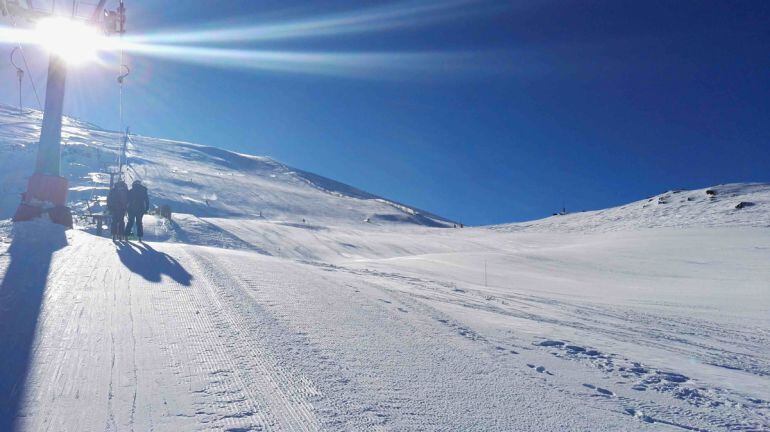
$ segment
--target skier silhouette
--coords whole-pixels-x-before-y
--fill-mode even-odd
[[[126,184],[123,180],[119,180],[113,187],[113,189],[109,192],[107,200],[107,206],[112,219],[111,230],[113,241],[126,239],[124,221],[128,205],[128,188]]]
[[[149,201],[147,188],[143,186],[140,180],[135,180],[132,185],[131,189],[128,193],[128,222],[126,228],[126,234],[130,236],[134,225],[136,225],[136,234],[139,240],[142,241],[143,233],[143,226],[142,219],[145,213],[149,212]]]

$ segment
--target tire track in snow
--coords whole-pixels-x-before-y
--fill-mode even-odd
[[[242,430],[273,430],[277,423],[261,395],[251,388],[241,375],[243,371],[240,364],[234,361],[233,347],[225,345],[226,341],[222,341],[221,327],[216,325],[219,313],[209,300],[207,289],[208,281],[201,281],[187,287],[177,286],[176,297],[170,301],[171,315],[180,321],[179,325],[171,326],[173,339],[181,342],[186,346],[180,347],[186,358],[178,361],[187,363],[188,368],[195,367],[190,373],[190,391],[200,396],[214,398],[212,403],[217,405],[209,412],[204,411],[208,407],[199,407],[196,413],[207,429]],[[204,381],[193,386],[193,379],[197,378]],[[216,426],[219,422],[224,423],[223,427]],[[203,273],[195,271],[196,276]]]
[[[269,390],[264,394],[269,403],[269,408],[275,417],[281,429],[295,431],[313,431],[320,430],[320,425],[313,408],[306,398],[316,395],[317,391],[306,378],[293,377],[286,371],[266,352],[249,338],[250,331],[243,317],[231,308],[233,304],[248,304],[251,300],[237,281],[221,270],[222,266],[217,263],[217,259],[212,255],[203,256],[200,252],[188,250],[196,265],[209,280],[207,287],[212,307],[221,313],[231,336],[238,339],[237,348],[242,351],[242,357],[249,360],[247,364],[241,364],[237,370],[255,370],[260,373],[255,377],[262,381],[252,385]],[[238,296],[238,300],[221,299],[224,292],[229,296]]]
[[[340,281],[329,280],[314,269],[305,268],[294,261],[255,256],[247,253],[233,251],[223,254],[217,252],[216,268],[225,273],[238,284],[240,290],[227,290],[220,295],[245,321],[251,335],[258,337],[257,341],[268,341],[260,346],[282,364],[287,372],[299,376],[311,376],[313,381],[301,378],[313,391],[309,399],[318,415],[322,430],[380,431],[389,429],[385,426],[401,419],[404,413],[397,408],[403,405],[405,398],[388,388],[369,389],[371,378],[378,374],[372,363],[359,355],[348,357],[347,349],[339,345],[340,341],[353,341],[348,331],[324,322],[295,321],[296,313],[311,315],[326,309],[318,305],[331,301],[329,289],[334,290],[335,304],[344,305],[342,310],[325,310],[348,323],[357,322],[363,317],[350,311],[368,310],[366,305],[348,302],[351,298],[337,291]],[[363,333],[364,340],[357,340],[357,345],[379,346],[383,339],[369,340],[370,334]],[[367,313],[366,319],[382,319],[389,321],[387,314],[372,316]],[[414,417],[419,409],[412,407],[407,415]],[[313,303],[302,308],[309,296]],[[433,415],[426,411],[424,418]]]
[[[130,418],[131,431],[133,432],[135,422],[137,405],[138,385],[138,371],[136,355],[137,344],[136,341],[136,332],[133,308],[134,310],[133,292],[130,288],[130,279],[129,282],[129,288],[128,293],[129,307],[128,311],[131,328],[132,373],[134,385],[133,392],[133,396],[131,401]]]

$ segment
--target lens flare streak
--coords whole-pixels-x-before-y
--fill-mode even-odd
[[[219,48],[125,43],[123,47],[126,52],[143,56],[215,67],[250,69],[254,70],[358,78],[376,78],[397,79],[409,74],[429,77],[433,74],[455,73],[477,69],[480,60],[491,55],[469,52],[309,52],[229,49]]]
[[[445,0],[443,1],[415,1],[405,2],[311,19],[298,20],[282,23],[270,23],[254,26],[246,26],[224,29],[215,29],[193,32],[183,32],[159,33],[132,37],[128,40],[139,43],[167,43],[174,44],[232,42],[249,42],[334,36],[385,31],[399,28],[414,27],[469,14],[474,10],[468,7],[488,2],[480,0]]]
[[[0,28],[0,43],[36,44],[70,57],[73,63],[86,51],[107,54],[122,51],[132,55],[212,67],[245,69],[250,70],[356,78],[394,79],[411,78],[435,78],[463,72],[510,69],[510,56],[492,52],[450,51],[435,50],[374,52],[370,51],[296,51],[220,46],[228,42],[238,44],[262,41],[344,35],[382,31],[428,24],[484,10],[499,4],[483,0],[426,0],[402,2],[316,18],[253,26],[191,32],[161,33],[112,38],[90,31],[76,34],[61,28],[65,20],[56,19],[56,25],[39,26],[37,30],[8,28]]]

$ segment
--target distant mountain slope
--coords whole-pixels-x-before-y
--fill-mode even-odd
[[[558,215],[535,221],[494,226],[489,228],[504,231],[525,231],[588,232],[625,230],[638,228],[675,227],[747,226],[760,227],[770,227],[770,184],[762,183],[737,183],[687,191],[674,190],[639,201],[618,207],[595,211]]]
[[[213,147],[134,135],[129,146],[129,179],[141,179],[149,186],[153,204],[169,204],[175,213],[187,213],[202,217],[223,217],[260,218],[297,222],[302,221],[330,224],[351,223],[400,224],[430,226],[448,226],[451,222],[435,215],[367,193],[336,181],[293,168],[266,157],[244,155]],[[119,133],[110,132],[74,119],[64,119],[62,170],[70,182],[70,200],[75,207],[82,206],[93,197],[106,194],[109,178],[104,172],[107,167],[114,164],[121,138]],[[21,115],[13,108],[0,105],[0,219],[12,216],[34,164],[41,119],[41,113],[34,111]]]

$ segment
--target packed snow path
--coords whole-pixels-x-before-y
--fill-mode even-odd
[[[763,430],[770,427],[767,377],[770,372],[768,301],[761,282],[769,280],[770,235],[751,229],[562,237],[498,233],[484,230],[442,230],[409,231],[358,242],[382,253],[390,242],[404,249],[390,257],[322,262],[272,257],[259,252],[167,243],[118,243],[80,231],[62,231],[43,222],[4,227],[8,250],[1,258],[5,274],[0,295],[2,354],[2,430],[44,431],[79,430],[459,430]],[[679,244],[698,247],[685,264],[672,262]],[[719,256],[716,245],[732,251],[737,260],[725,258],[711,271],[704,261]],[[287,238],[306,235],[307,228],[281,226]],[[438,254],[404,254],[428,242]],[[346,230],[328,230],[327,236],[348,240]],[[492,277],[483,284],[483,260],[490,264]],[[734,289],[726,296],[714,287],[730,282]],[[652,292],[662,282],[678,288]],[[690,266],[702,269],[682,282]],[[633,251],[646,244],[647,250],[635,256]],[[328,238],[316,245],[319,255]]]
[[[487,353],[480,353],[425,316],[403,321],[390,310],[387,292],[367,283],[355,288],[324,278],[325,269],[241,253],[175,245],[133,244],[114,245],[108,241],[77,232],[69,234],[71,245],[54,254],[36,323],[24,318],[24,325],[36,325],[34,340],[15,340],[15,345],[3,345],[4,351],[30,350],[29,371],[12,386],[19,430],[264,430],[376,429],[393,421],[406,427],[480,429],[520,422],[524,412],[530,425],[565,424],[590,426],[606,415],[572,404],[573,413],[567,421],[551,416],[565,401],[547,403],[549,388],[535,384],[514,367],[503,371]],[[41,280],[35,277],[4,301],[4,317],[33,312],[32,306],[19,306]],[[287,318],[286,313],[298,313],[323,320],[308,320],[306,328],[295,325],[300,317]],[[3,337],[18,321],[5,321]],[[500,412],[500,405],[517,407],[516,411]],[[21,365],[5,365],[19,371]]]
[[[76,218],[80,228],[66,232],[46,222],[0,225],[0,431],[240,431],[265,430],[615,431],[619,430],[770,431],[770,184],[735,184],[690,191],[670,191],[616,208],[553,217],[528,223],[473,229],[448,229],[454,222],[261,157],[238,154],[208,146],[137,136],[129,146],[128,176],[148,184],[153,204],[169,204],[175,213],[172,222],[146,217],[147,244],[115,244],[90,232],[85,217]],[[65,118],[62,169],[70,184],[70,205],[80,214],[102,210],[110,177],[104,173],[115,158],[121,134]],[[34,164],[41,114],[0,105],[0,220],[12,216]]]

